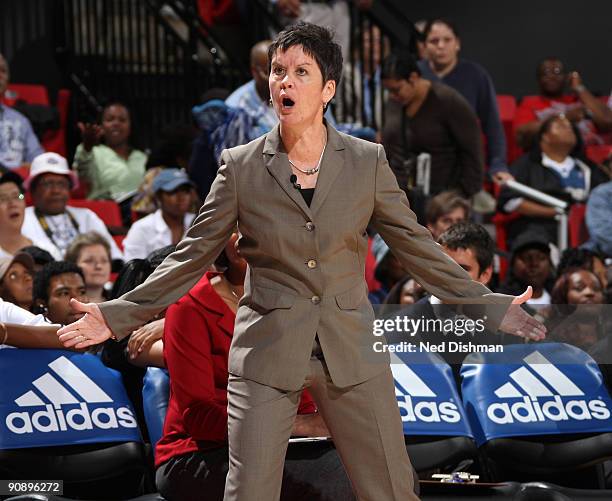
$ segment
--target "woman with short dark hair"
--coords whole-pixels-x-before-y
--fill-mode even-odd
[[[330,432],[358,499],[415,500],[415,483],[405,445],[388,354],[374,351],[372,333],[373,312],[366,295],[364,264],[368,242],[366,229],[371,222],[406,269],[435,296],[454,303],[524,303],[530,291],[517,298],[495,296],[481,284],[469,280],[467,273],[443,253],[426,229],[418,225],[390,169],[381,146],[338,133],[322,116],[336,89],[342,68],[341,51],[328,29],[302,22],[280,33],[271,46],[269,86],[273,106],[279,117],[279,126],[255,141],[223,152],[217,177],[199,214],[175,252],[164,261],[142,286],[118,299],[97,305],[74,303],[87,317],[58,332],[67,346],[84,347],[116,336],[122,339],[135,327],[187,293],[212,263],[238,225],[240,253],[248,263],[244,296],[240,299],[229,358],[228,413],[229,471],[225,487],[225,501],[250,499],[278,501],[281,491],[282,467],[303,388],[308,388]],[[542,326],[517,307],[498,322],[502,330],[538,339],[545,336]]]

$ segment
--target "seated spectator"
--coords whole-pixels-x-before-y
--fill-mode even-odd
[[[522,156],[509,169],[517,181],[552,196],[566,201],[570,203],[585,202],[591,190],[596,186],[606,181],[607,177],[596,165],[592,164],[582,156],[579,139],[569,120],[563,116],[552,116],[545,120],[540,129],[536,146],[530,153]],[[518,233],[529,227],[541,232],[552,242],[556,242],[558,224],[555,219],[556,209],[522,197],[509,188],[503,187],[498,200],[498,209],[508,213],[515,211],[521,216],[508,224],[508,238],[511,242]]]
[[[548,305],[552,302],[550,293],[554,284],[554,268],[551,258],[551,251],[548,238],[540,232],[529,230],[521,234],[514,240],[511,253],[509,272],[505,281],[496,292],[512,295],[521,294],[530,285],[533,289],[532,297],[526,302],[527,306],[540,305]]]
[[[589,248],[601,253],[607,257],[612,257],[612,217],[610,217],[612,213],[612,181],[608,181],[594,188],[587,201],[586,212],[586,222],[589,233],[589,240],[585,245]]]
[[[612,110],[597,98],[591,94],[582,82],[581,76],[575,71],[567,74],[562,62],[557,58],[546,58],[538,65],[536,74],[539,88],[539,95],[524,98],[517,108],[514,123],[518,144],[525,150],[530,150],[544,121],[552,116],[564,114],[571,123],[576,125],[585,145],[594,144],[612,143]],[[566,94],[566,86],[570,92]]]
[[[25,210],[25,197],[23,193],[22,180],[20,176],[15,173],[8,172],[0,177],[0,257],[11,256],[24,247],[32,245],[32,241],[21,233],[24,220]]]
[[[46,264],[54,261],[53,256],[47,251],[38,247],[33,245],[22,248],[20,251],[29,254],[33,258],[34,262],[34,273],[38,273]]]
[[[435,196],[428,201],[425,213],[427,227],[432,234],[432,236],[436,242],[442,233],[443,233],[456,223],[468,220],[470,215],[470,207],[469,202],[454,191],[445,191]]]
[[[487,155],[486,162],[492,175],[502,172],[507,172],[506,159],[506,142],[497,104],[496,93],[491,77],[485,69],[476,63],[458,57],[461,47],[461,43],[456,26],[451,21],[437,18],[428,22],[424,30],[425,43],[427,58],[418,62],[423,77],[434,82],[441,82],[453,88],[463,96],[477,116],[486,139]]]
[[[604,260],[601,255],[585,247],[575,248],[570,247],[564,250],[561,254],[557,268],[557,275],[560,276],[570,270],[578,268],[587,270],[595,274],[604,288],[608,286],[608,280],[606,266]]]
[[[65,158],[55,153],[44,153],[33,160],[29,176],[25,183],[26,188],[30,191],[34,206],[26,208],[24,224],[22,230],[25,236],[31,239],[35,245],[47,251],[57,260],[62,260],[66,250],[72,241],[78,234],[91,231],[95,231],[104,237],[110,246],[113,259],[123,259],[123,256],[107,229],[103,221],[90,209],[73,207],[67,205],[71,188],[75,187],[78,183],[77,176],[69,169]]]
[[[374,236],[372,244],[372,252],[374,255],[376,264],[374,274],[377,281],[380,282],[380,288],[375,291],[369,292],[368,297],[372,305],[381,304],[387,296],[391,290],[406,274],[400,263],[379,234]]]
[[[126,261],[137,258],[144,258],[155,250],[170,245],[174,245],[179,242],[195,217],[189,210],[191,206],[193,184],[185,172],[179,169],[163,169],[155,178],[153,182],[153,192],[155,193],[159,208],[156,212],[135,222],[130,229],[123,243]]]
[[[43,314],[50,322],[55,324],[66,325],[80,319],[84,314],[73,309],[69,301],[74,298],[82,302],[88,302],[84,277],[82,270],[74,264],[63,261],[57,261],[48,264],[35,276],[34,285],[34,309]]]
[[[270,39],[259,42],[252,47],[250,54],[250,68],[252,79],[234,91],[225,101],[228,106],[246,111],[253,121],[252,137],[256,138],[271,130],[278,122],[278,118],[269,102],[270,98],[268,78],[269,80],[268,49],[271,44]]]
[[[223,274],[208,272],[191,291],[168,309],[164,339],[164,354],[170,376],[170,398],[162,438],[157,444],[155,457],[157,487],[165,499],[186,501],[200,499],[203,491],[211,501],[222,500],[228,465],[227,434],[227,403],[228,357],[238,303],[246,270],[246,262],[240,258],[235,245],[238,236],[234,235],[225,248],[227,267]],[[306,460],[304,453],[290,445],[286,460],[281,500],[308,499],[354,499],[349,483],[336,451],[327,444],[318,445],[316,456]],[[302,395],[292,434],[303,436],[327,436],[329,432],[306,391]],[[192,329],[196,324],[202,327],[197,330]],[[312,468],[307,464],[313,460]],[[208,474],[198,474],[201,470]]]
[[[83,141],[77,148],[75,155],[73,166],[77,171],[80,178],[87,180],[90,184],[90,191],[88,195],[89,199],[111,199],[121,203],[132,195],[137,190],[144,175],[147,158],[145,153],[138,149],[134,148],[130,141],[132,129],[132,118],[126,105],[119,102],[112,102],[103,108],[100,124],[82,123],[78,124]]]
[[[0,258],[0,297],[4,300],[12,303],[30,312],[33,302],[33,284],[34,262],[30,255],[22,252],[20,252],[11,257],[6,257]]]
[[[13,169],[31,163],[34,158],[44,152],[36,136],[28,119],[23,115],[17,111],[2,104],[1,100],[7,90],[10,78],[9,66],[4,56],[0,53],[0,166],[9,169]]]
[[[553,305],[551,317],[548,323],[551,340],[571,344],[583,350],[587,351],[597,343],[605,334],[601,320],[603,315],[601,305],[605,303],[602,284],[594,273],[585,269],[571,269],[559,276],[553,288],[551,296]]]
[[[111,268],[111,264],[110,247],[105,239],[100,235],[94,232],[89,232],[77,236],[72,242],[66,251],[65,260],[75,264],[81,268],[83,272],[87,289],[86,292],[90,302],[100,303],[109,299],[110,293],[104,288],[110,282]]]
[[[394,311],[396,305],[412,305],[425,296],[426,292],[419,283],[414,280],[410,275],[406,275],[392,287],[387,295],[384,299],[380,311],[380,316],[386,316]]]
[[[468,198],[481,190],[484,173],[480,135],[477,119],[469,105],[460,94],[448,86],[422,78],[415,59],[411,54],[392,54],[383,62],[382,73],[383,85],[387,90],[392,101],[387,103],[385,124],[382,133],[382,140],[391,167],[395,174],[402,189],[407,190],[413,186],[416,172],[416,157],[421,153],[430,153],[431,159],[430,194],[435,195],[445,190],[456,190]]]

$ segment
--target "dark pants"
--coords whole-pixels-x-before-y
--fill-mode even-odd
[[[355,499],[350,483],[335,448],[328,442],[290,444],[286,456],[282,482],[281,501],[351,501]],[[169,501],[222,501],[228,467],[228,448],[224,447],[217,449],[190,453],[172,458],[156,470],[156,482],[159,492]]]

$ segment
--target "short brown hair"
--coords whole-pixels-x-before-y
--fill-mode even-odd
[[[106,251],[110,262],[111,260],[111,250],[108,241],[101,235],[94,231],[89,232],[77,235],[66,250],[65,256],[65,260],[72,263],[76,263],[83,248],[94,245],[102,245]]]
[[[434,224],[443,216],[451,212],[457,208],[463,208],[466,215],[466,219],[470,217],[470,205],[468,200],[464,198],[454,191],[444,191],[430,199],[427,204],[425,214],[427,224]]]

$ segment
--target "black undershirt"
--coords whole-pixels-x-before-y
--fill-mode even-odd
[[[307,205],[310,207],[314,194],[315,188],[300,188],[299,191]]]

